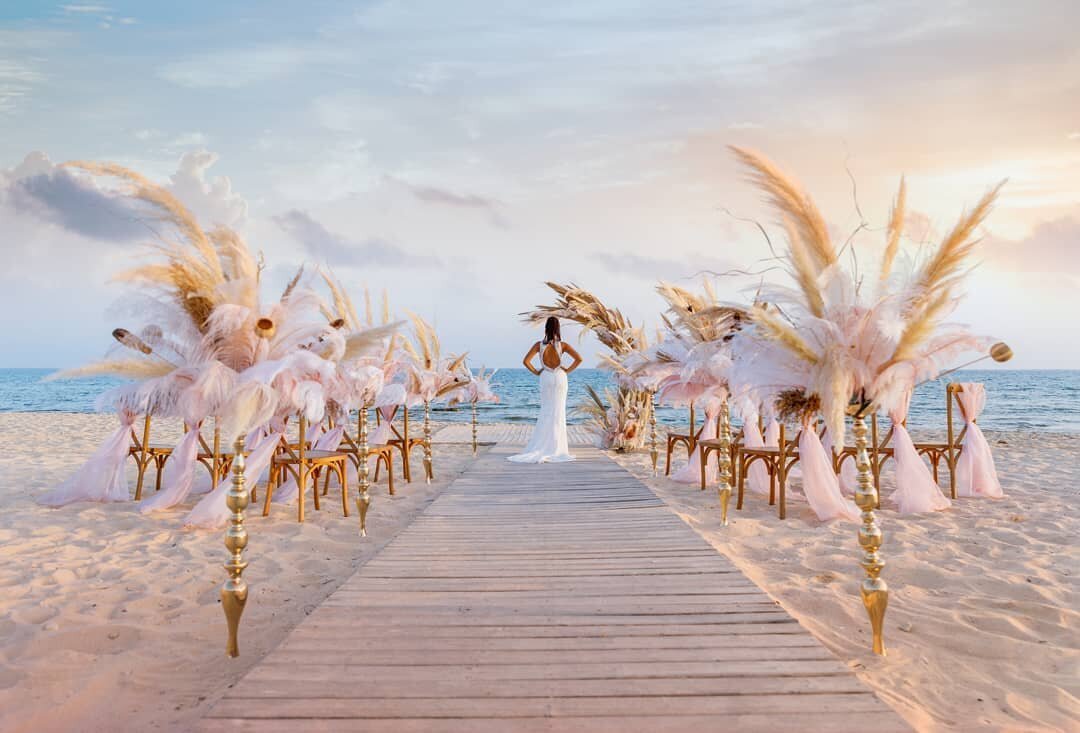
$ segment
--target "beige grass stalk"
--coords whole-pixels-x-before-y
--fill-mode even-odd
[[[887,233],[887,242],[881,265],[879,282],[884,283],[888,278],[891,272],[893,264],[898,253],[901,240],[904,229],[904,221],[906,214],[906,182],[902,176],[897,194],[892,208]]]
[[[803,338],[776,313],[765,308],[756,306],[749,311],[749,316],[752,322],[758,325],[763,336],[783,346],[797,357],[811,364],[819,364],[819,357]]]
[[[798,235],[808,250],[819,273],[836,262],[837,254],[829,236],[827,226],[820,212],[811,199],[794,180],[785,175],[773,162],[761,154],[735,146],[730,146],[732,151],[743,165],[750,169],[752,181],[766,194],[778,211],[790,218]]]

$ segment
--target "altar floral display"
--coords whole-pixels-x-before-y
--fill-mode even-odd
[[[552,282],[545,283],[557,296],[554,304],[537,306],[534,310],[521,314],[528,323],[541,324],[551,315],[571,321],[582,326],[582,335],[592,333],[610,352],[600,365],[618,372],[620,362],[634,352],[649,348],[643,329],[635,327],[619,310],[610,308],[592,293],[573,284],[563,285]],[[613,389],[606,389],[603,395],[591,387],[587,387],[588,399],[576,407],[579,413],[585,415],[599,447],[621,451],[636,450],[643,445],[646,435],[646,425],[652,412],[651,395],[647,391],[622,384]]]

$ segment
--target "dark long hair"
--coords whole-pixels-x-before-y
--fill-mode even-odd
[[[561,331],[560,322],[558,318],[554,316],[549,316],[545,323],[545,334],[544,343],[550,343],[554,341],[561,341]]]

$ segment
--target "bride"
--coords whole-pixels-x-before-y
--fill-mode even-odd
[[[523,359],[524,366],[540,378],[540,413],[524,453],[508,457],[510,461],[521,463],[565,462],[574,460],[568,449],[566,426],[566,402],[568,387],[567,375],[581,364],[582,358],[572,347],[562,343],[559,318],[552,316],[546,320],[544,340],[533,345]],[[573,360],[569,367],[562,367],[563,354],[568,354]],[[540,368],[533,367],[532,360],[538,354],[540,358]]]

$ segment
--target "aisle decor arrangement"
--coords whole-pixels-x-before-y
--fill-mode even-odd
[[[744,425],[757,420],[756,409],[800,425],[796,455],[801,465],[804,495],[820,519],[844,518],[861,521],[858,538],[866,577],[860,589],[872,624],[875,653],[884,653],[882,631],[889,590],[880,576],[884,564],[879,552],[883,536],[873,513],[879,502],[868,455],[867,417],[880,411],[892,416],[897,478],[903,482],[894,498],[902,508],[920,511],[947,508],[948,502],[928,474],[902,425],[914,387],[937,377],[964,352],[975,352],[1004,362],[1012,351],[947,320],[963,297],[960,289],[970,269],[978,229],[990,211],[1002,185],[991,188],[970,211],[965,211],[937,247],[921,258],[908,258],[902,250],[907,191],[903,179],[894,201],[880,254],[872,259],[862,248],[850,261],[876,264],[875,272],[865,272],[856,264],[847,267],[841,251],[833,242],[823,216],[804,189],[764,156],[741,148],[731,149],[771,208],[785,234],[786,247],[778,257],[791,283],[768,282],[756,287],[754,303],[727,311],[663,283],[659,289],[669,305],[666,336],[661,349],[634,364],[632,374],[666,374],[663,381],[700,397],[705,388],[742,406]],[[857,476],[854,504],[843,496],[834,450],[822,443],[844,448],[848,418],[853,426]],[[760,440],[760,431],[744,430],[744,445]],[[722,327],[737,318],[737,328]],[[721,333],[709,333],[709,325],[717,326]]]
[[[644,329],[634,326],[619,310],[608,307],[594,294],[572,283],[565,285],[547,281],[547,286],[555,293],[556,299],[552,305],[539,305],[533,310],[521,314],[527,323],[539,325],[552,315],[581,325],[581,337],[591,333],[610,353],[603,358],[601,367],[620,373],[620,362],[631,354],[649,348]],[[637,450],[643,445],[646,437],[646,427],[652,415],[652,397],[648,390],[620,384],[601,393],[587,386],[588,399],[576,407],[577,411],[585,416],[587,426],[597,437],[597,446],[622,452]]]
[[[431,405],[436,402],[447,402],[472,381],[472,376],[465,365],[467,354],[442,356],[441,343],[433,326],[417,314],[410,314],[412,325],[412,338],[404,340],[402,344],[408,356],[407,373],[407,406],[423,405],[423,442],[425,479],[429,484],[434,478],[432,460]]]
[[[498,403],[500,400],[494,389],[491,381],[494,377],[498,370],[494,369],[488,372],[483,366],[475,373],[466,366],[466,370],[471,376],[470,381],[460,389],[454,391],[448,400],[449,407],[467,403],[471,410],[471,441],[473,456],[478,453],[479,443],[478,434],[479,424],[478,411],[480,403]]]
[[[383,352],[398,324],[371,327],[324,316],[326,303],[305,280],[302,267],[274,301],[262,300],[262,274],[266,266],[236,230],[220,226],[207,231],[171,192],[129,169],[111,163],[75,162],[67,165],[94,176],[120,182],[115,194],[129,198],[152,225],[155,237],[138,252],[143,260],[116,274],[115,279],[130,286],[122,302],[139,326],[114,330],[116,346],[105,359],[54,375],[52,379],[96,375],[115,376],[129,381],[102,396],[98,405],[117,410],[122,424],[84,466],[61,486],[39,498],[42,503],[57,506],[76,501],[124,501],[130,498],[123,470],[132,442],[134,416],[183,419],[186,431],[178,444],[168,449],[161,490],[139,503],[144,513],[168,509],[199,493],[209,492],[188,518],[188,525],[217,527],[228,521],[226,470],[215,471],[204,484],[195,479],[195,466],[211,449],[217,457],[219,442],[243,436],[249,476],[267,468],[291,418],[300,417],[309,425],[320,425],[329,410],[349,405],[348,391],[375,375],[366,372],[352,374],[352,384],[342,377],[356,364]],[[215,423],[213,449],[204,444],[200,428],[210,419]],[[238,455],[226,449],[219,452],[225,466]]]

